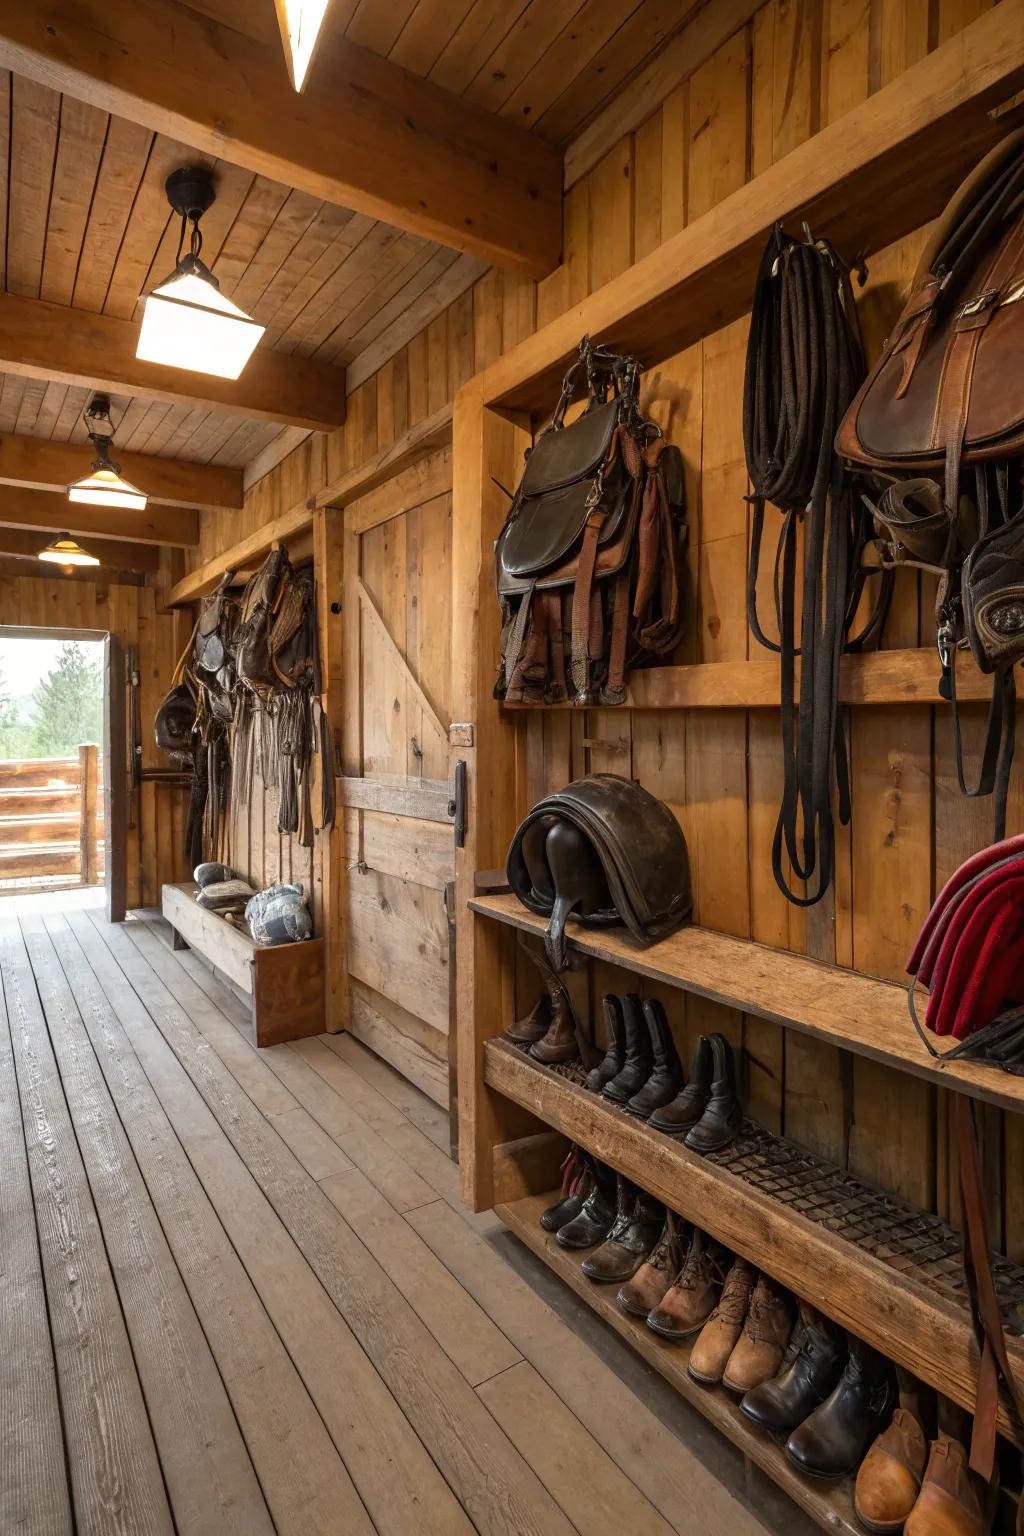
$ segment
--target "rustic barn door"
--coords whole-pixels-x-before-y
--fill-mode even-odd
[[[347,954],[351,1031],[441,1104],[448,1105],[450,956],[444,894],[454,875],[453,825],[449,809],[453,752],[449,745],[451,648],[451,454],[446,447],[345,508],[345,716],[344,737],[347,862]]]

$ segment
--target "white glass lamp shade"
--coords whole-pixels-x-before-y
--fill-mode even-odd
[[[220,292],[212,281],[194,272],[177,272],[146,296],[137,352],[138,359],[231,379],[238,378],[265,330]]]
[[[39,552],[37,559],[66,567],[79,566],[97,566],[100,562],[98,558],[85,552],[69,535],[65,534],[44,549]]]
[[[98,464],[87,476],[69,485],[67,489],[68,499],[74,503],[121,508],[128,510],[144,510],[147,504],[147,495],[122,477],[113,467]]]
[[[294,88],[298,92],[302,91],[328,5],[329,0],[276,0],[279,23],[285,46],[289,70]]]

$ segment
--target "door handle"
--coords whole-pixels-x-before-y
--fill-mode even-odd
[[[466,761],[457,760],[454,770],[454,796],[448,803],[448,813],[454,818],[454,839],[456,848],[464,847],[467,827],[466,814]]]

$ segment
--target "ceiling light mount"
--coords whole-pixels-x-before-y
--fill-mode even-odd
[[[207,168],[199,166],[181,167],[169,175],[165,183],[165,190],[171,209],[185,220],[191,218],[195,223],[211,207],[215,199],[215,192],[212,175]]]

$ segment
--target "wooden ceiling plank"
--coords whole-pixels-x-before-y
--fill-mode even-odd
[[[5,375],[0,390],[0,432],[12,431],[17,418],[24,392],[25,380],[14,375]]]
[[[68,392],[68,386],[55,382],[50,382],[47,386],[45,396],[35,423],[34,436],[48,438],[53,435],[53,431],[64,407]]]
[[[309,304],[314,302],[359,245],[377,224],[367,216],[356,212],[338,234],[328,249],[313,263],[308,272],[285,298],[273,316],[266,316],[267,330],[263,343],[277,348],[294,321]],[[291,347],[284,345],[281,350],[290,351]]]
[[[312,77],[301,95],[292,91],[280,59],[280,45],[254,41],[169,0],[138,0],[113,8],[103,0],[64,0],[60,7],[8,6],[0,14],[0,62],[28,78],[43,80],[116,115],[127,117],[323,200],[355,209],[538,278],[557,265],[561,247],[561,162],[557,152],[517,126],[480,111],[331,32],[321,43]]]
[[[135,542],[188,547],[198,543],[198,513],[192,509],[149,504],[144,511],[91,507],[69,502],[65,493],[0,483],[0,523],[10,527],[72,533],[76,536],[100,538],[123,538]]]
[[[248,462],[257,455],[279,434],[280,428],[270,423],[243,423],[212,456],[210,463],[243,469]]]
[[[86,429],[81,416],[92,393],[91,389],[74,386],[66,387],[66,393],[51,432],[51,437],[63,443],[71,442],[73,438],[82,443],[87,441]],[[128,403],[111,396],[111,407],[113,419],[117,424]]]
[[[460,297],[488,270],[485,264],[470,256],[460,255],[442,276],[397,314],[375,338],[355,354],[345,369],[350,391],[355,390],[419,333],[439,314]]]
[[[8,70],[0,70],[0,273],[6,273],[10,185],[9,179],[12,96],[12,78]]]
[[[289,194],[289,189],[280,183],[261,176],[254,176],[232,226],[221,246],[218,256],[218,281],[227,295],[232,296],[235,289],[261,245]]]
[[[70,98],[61,101],[60,131],[57,146],[39,296],[57,303],[71,305],[79,258],[109,121],[109,114]]]
[[[485,60],[493,52],[496,42],[504,37],[518,21],[528,7],[528,0],[476,0],[473,5],[451,37],[428,76],[432,82],[460,96],[474,79]]]
[[[11,292],[28,297],[39,297],[48,212],[59,127],[60,94],[49,86],[15,76],[13,83],[10,154],[7,264],[7,287]]]
[[[209,468],[181,459],[170,459],[124,453],[118,449],[115,454],[127,478],[138,485],[156,502],[194,508],[239,509],[242,504],[242,478],[237,472]],[[88,445],[75,445],[43,438],[19,436],[4,431],[0,436],[0,481],[45,489],[60,490],[87,471],[91,456]]]
[[[260,298],[309,228],[323,205],[321,201],[301,192],[292,191],[288,194],[281,209],[232,293],[233,301],[248,313],[253,312]]]
[[[253,305],[251,313],[264,324],[276,317],[284,306],[317,265],[334,247],[339,237],[357,216],[350,211],[327,204],[321,204],[315,217]]]
[[[407,265],[383,294],[384,302],[378,305],[374,294],[371,301],[359,307],[332,336],[318,355],[338,360],[355,355],[384,331],[391,322],[436,281],[459,259],[458,254],[442,247],[422,253],[416,261]]]
[[[190,458],[199,464],[209,465],[213,455],[221,445],[244,420],[240,417],[212,412],[194,433],[187,446],[187,451]]]
[[[389,253],[390,260],[381,267],[376,267],[361,280],[345,298],[356,300],[336,318],[338,323],[317,349],[315,356],[325,361],[340,362],[345,358],[351,339],[401,291],[422,272],[438,275],[459,256],[457,252],[430,244],[410,249],[405,242],[412,237],[404,237]]]
[[[30,435],[34,433],[40,409],[48,387],[47,382],[41,379],[26,380],[14,429],[16,433]]]
[[[148,451],[148,444],[153,431],[159,427],[172,407],[168,402],[147,401],[133,402],[133,407],[126,415],[125,422],[118,432],[118,449],[122,447],[127,451],[140,453]]]
[[[138,451],[153,456],[165,453],[168,443],[191,412],[190,408],[183,404],[170,406],[159,424],[154,426],[150,431],[144,444],[140,445]]]
[[[111,116],[99,171],[99,181],[104,194],[93,201],[83,239],[71,303],[76,307],[98,312],[102,311],[122,240],[145,169],[154,135],[147,128]]]
[[[160,561],[160,545],[102,539],[89,552],[101,558],[101,570],[112,567],[141,572],[157,571]],[[0,522],[0,556],[37,560],[39,551],[50,541],[48,532],[14,528]],[[51,567],[51,574],[55,574],[55,569]]]
[[[388,56],[395,63],[421,77],[428,77],[448,42],[463,24],[472,8],[474,0],[420,0]]]
[[[539,63],[565,28],[573,24],[584,0],[530,0],[530,4],[517,23],[496,46],[463,93],[463,99],[495,114]]]
[[[416,5],[416,0],[389,0],[389,4],[381,5],[378,0],[360,0],[344,34],[350,42],[384,56],[388,56]]]
[[[345,302],[345,297],[366,272],[381,262],[385,251],[403,238],[401,232],[392,226],[376,222],[345,259],[329,281],[324,283],[313,299],[306,305],[281,339],[278,350],[300,356],[311,354],[336,325],[336,316]]]
[[[185,445],[198,429],[209,414],[201,407],[188,407],[170,436],[160,449],[161,457],[179,458],[188,456],[184,453]]]

